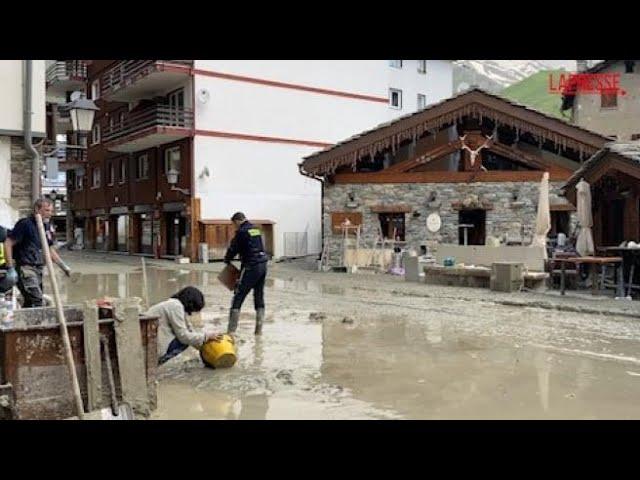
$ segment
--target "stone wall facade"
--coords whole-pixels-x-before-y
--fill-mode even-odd
[[[11,206],[18,211],[19,218],[29,215],[32,210],[32,199],[31,195],[32,181],[32,161],[25,149],[23,137],[11,137]]]
[[[326,184],[324,194],[324,235],[329,237],[329,262],[335,266],[340,258],[343,243],[342,234],[332,232],[331,216],[332,212],[358,212],[362,214],[362,224],[360,248],[371,248],[378,237],[379,215],[370,208],[375,205],[392,205],[403,204],[411,207],[411,213],[405,213],[405,238],[408,247],[418,250],[421,245],[427,245],[431,251],[436,251],[438,243],[459,244],[459,213],[454,204],[474,196],[492,208],[486,211],[486,235],[504,239],[507,234],[522,238],[525,245],[531,241],[535,225],[540,182],[491,183],[383,184]],[[427,229],[426,218],[434,211],[440,215],[442,224],[439,232],[433,233]],[[559,194],[561,182],[550,182],[550,194]],[[349,194],[352,194],[357,207],[348,208]],[[575,228],[575,215],[571,214],[571,229]],[[432,192],[436,193],[435,201],[429,202]],[[513,199],[517,192],[517,200]]]

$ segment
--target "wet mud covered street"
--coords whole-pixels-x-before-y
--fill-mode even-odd
[[[596,298],[531,294],[500,294],[486,290],[410,284],[390,275],[322,273],[313,271],[313,262],[298,261],[271,265],[266,288],[267,316],[262,337],[255,340],[253,302],[251,294],[243,306],[239,329],[238,362],[231,370],[213,370],[204,368],[194,348],[163,365],[159,370],[158,409],[151,418],[162,419],[640,419],[640,303]],[[75,273],[63,283],[62,292],[69,304],[103,296],[142,296],[142,276],[139,257],[64,252]],[[203,289],[208,304],[200,316],[193,319],[194,326],[225,330],[231,295],[215,278],[223,264],[181,265],[166,261],[148,260],[151,303],[163,300],[188,284]]]

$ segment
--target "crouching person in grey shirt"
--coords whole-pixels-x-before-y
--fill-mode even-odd
[[[189,285],[181,290],[172,297],[149,308],[145,315],[159,318],[158,331],[158,357],[160,365],[183,352],[190,346],[199,349],[209,340],[220,340],[223,335],[212,332],[195,331],[189,322],[188,316],[201,311],[205,305],[204,296],[200,290]]]

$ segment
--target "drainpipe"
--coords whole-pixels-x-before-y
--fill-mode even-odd
[[[319,177],[304,171],[302,163],[298,164],[300,174],[312,179],[319,181],[321,184],[321,254],[324,247],[324,240],[325,242],[324,233],[325,228],[324,213],[324,195],[325,183],[323,177]]]
[[[33,112],[31,111],[32,103],[32,72],[33,60],[24,60],[23,91],[24,91],[23,104],[23,120],[24,142],[27,155],[31,157],[32,161],[32,204],[40,197],[40,160],[39,155],[32,142],[32,128],[31,117]]]

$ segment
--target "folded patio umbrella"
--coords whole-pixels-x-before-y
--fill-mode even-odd
[[[576,186],[577,196],[577,217],[580,227],[576,243],[576,249],[581,256],[594,255],[594,245],[592,233],[593,222],[592,213],[592,205],[590,185],[582,179]]]

